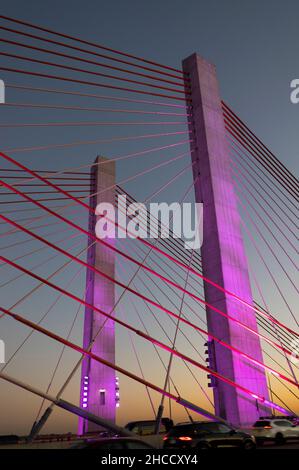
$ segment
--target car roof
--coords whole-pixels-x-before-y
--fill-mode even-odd
[[[152,424],[156,423],[156,420],[152,420],[148,419],[150,420],[141,420],[131,421],[127,423],[125,427],[132,425],[141,424]],[[171,421],[169,418],[165,417],[166,418],[162,418],[161,421],[163,423]]]
[[[226,424],[219,421],[196,421],[190,422],[191,421],[187,422],[178,423],[175,427],[182,426],[190,425],[207,424],[212,424],[210,423],[217,424]]]

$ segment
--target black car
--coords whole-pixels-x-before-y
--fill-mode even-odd
[[[168,432],[164,438],[164,449],[177,448],[175,449],[192,448],[201,449],[199,450],[225,447],[235,447],[247,450],[253,450],[256,446],[255,439],[250,435],[232,428],[220,422],[193,422],[195,423],[179,424],[175,426]]]

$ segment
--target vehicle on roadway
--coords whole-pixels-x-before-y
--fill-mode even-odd
[[[168,431],[173,427],[173,421],[167,417],[162,417],[160,425],[159,434],[155,434],[156,426],[156,420],[145,420],[133,421],[126,424],[125,429],[126,429],[141,437],[140,438],[144,441],[148,443],[156,448],[162,448],[163,444],[163,438]]]
[[[128,437],[109,437],[111,438],[86,439],[82,442],[76,444],[71,447],[71,449],[75,449],[98,450],[98,449],[105,450],[127,450],[132,449],[136,450],[139,449],[150,450],[155,449],[151,445],[141,440]]]
[[[261,444],[266,441],[273,441],[277,444],[282,444],[288,440],[295,439],[299,439],[299,426],[295,423],[288,419],[274,418],[268,418],[266,419],[260,419],[255,422],[252,429],[252,433],[255,437],[258,443]]]
[[[200,450],[204,450],[227,447],[232,447],[241,448],[247,450],[254,450],[256,446],[255,438],[249,434],[235,429],[221,422],[198,422],[175,425],[163,438],[164,442],[163,449],[181,449],[194,448]]]
[[[142,420],[140,421],[133,421],[126,424],[125,428],[132,432],[141,436],[145,436],[150,435],[155,433],[156,421],[157,420]],[[164,434],[170,430],[173,426],[173,424],[174,424],[172,420],[166,417],[165,417],[161,419],[159,434]]]

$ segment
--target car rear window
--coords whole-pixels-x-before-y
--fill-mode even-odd
[[[231,428],[230,428],[224,424],[216,422],[209,422],[205,423],[202,423],[197,426],[198,431],[206,431],[212,433],[227,433],[231,431]]]
[[[188,436],[197,435],[201,433],[228,433],[231,429],[225,425],[221,423],[213,422],[205,422],[203,423],[196,423],[176,426],[172,428],[168,435],[171,436],[181,436],[185,435]]]
[[[254,424],[254,427],[258,427],[257,428],[261,427],[270,426],[270,421],[262,420],[258,421]]]
[[[171,429],[168,434],[170,436],[181,436],[185,435],[190,436],[195,434],[196,432],[195,425],[192,424],[188,425],[182,425],[176,426]]]

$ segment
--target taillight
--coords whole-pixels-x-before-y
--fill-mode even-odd
[[[182,436],[178,438],[179,440],[184,441],[190,441],[193,439],[190,437],[186,436]]]
[[[272,426],[264,426],[264,429],[272,429]]]

